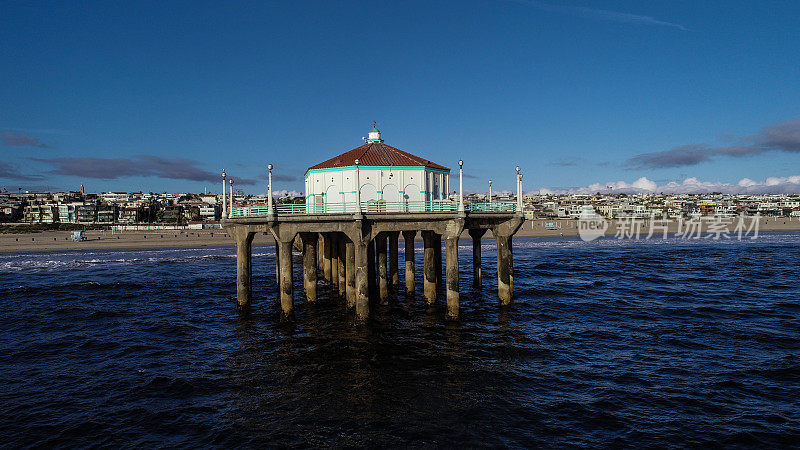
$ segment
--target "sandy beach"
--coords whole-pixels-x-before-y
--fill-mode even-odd
[[[188,230],[184,231],[164,230],[125,232],[86,231],[87,240],[82,242],[73,242],[69,231],[50,231],[38,233],[12,234],[0,234],[0,253],[77,250],[170,248],[185,247],[234,246],[234,241],[222,230]],[[578,225],[576,221],[568,220],[537,220],[531,221],[527,219],[515,236],[517,238],[560,237],[572,237],[578,235]],[[800,231],[800,218],[761,218],[758,232],[793,231]],[[271,236],[260,233],[254,237],[254,245],[266,245],[275,243]],[[623,224],[611,221],[605,233],[606,236],[614,236]],[[641,228],[641,238],[647,237],[649,225],[644,221]],[[677,232],[677,222],[671,222],[667,232],[673,234]],[[491,232],[487,232],[483,239],[492,239]],[[466,231],[462,236],[463,240],[470,239]],[[702,236],[708,234],[704,226]],[[659,230],[655,234],[659,236],[664,232]],[[548,223],[555,226],[547,227]]]

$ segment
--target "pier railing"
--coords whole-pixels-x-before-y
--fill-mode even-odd
[[[413,213],[436,212],[458,212],[458,202],[451,200],[388,202],[379,200],[375,201],[361,202],[361,212],[366,213]],[[356,202],[341,202],[339,203],[280,204],[273,206],[274,213],[278,215],[307,215],[356,213]],[[505,201],[479,202],[465,201],[465,212],[500,212],[507,213],[516,211],[516,203]],[[267,205],[234,207],[231,212],[230,218],[268,216],[268,209]]]

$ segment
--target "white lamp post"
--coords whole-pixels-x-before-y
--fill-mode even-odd
[[[224,168],[223,167],[222,176],[222,181],[223,193],[222,202],[222,217],[225,218],[227,217],[226,196],[226,177],[227,175]]]
[[[268,215],[270,216],[274,215],[273,205],[272,182],[272,170],[274,166],[272,164],[268,164]]]
[[[458,211],[462,214],[465,210],[463,198],[463,160],[458,160],[459,168],[459,198]]]
[[[356,215],[361,215],[360,188],[360,179],[359,162],[360,164],[359,158],[355,160],[356,182]]]
[[[231,215],[233,210],[234,197],[233,190],[234,180],[231,178],[229,182],[230,184],[230,205],[228,213],[228,214],[229,219]]]
[[[518,166],[516,166],[517,178],[517,213],[520,214],[522,213],[522,209],[523,207],[521,185],[522,176],[520,173],[521,168]]]
[[[492,197],[492,180],[488,180],[489,190],[488,201],[490,209],[491,209]]]

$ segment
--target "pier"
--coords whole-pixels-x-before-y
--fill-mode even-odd
[[[425,302],[434,304],[443,281],[449,319],[458,319],[460,303],[458,244],[465,230],[473,241],[473,281],[478,287],[482,283],[480,265],[480,241],[487,230],[491,231],[497,246],[498,303],[505,305],[511,302],[513,294],[513,265],[512,238],[523,222],[521,213],[501,211],[457,211],[452,212],[377,212],[310,214],[275,214],[268,216],[242,216],[223,219],[223,226],[236,243],[237,265],[237,302],[240,307],[248,307],[252,298],[252,241],[256,233],[269,233],[276,241],[276,263],[282,315],[287,318],[292,316],[295,302],[292,251],[296,241],[302,249],[303,281],[306,302],[317,301],[318,276],[325,278],[362,320],[370,316],[370,300],[385,302],[391,291],[398,292],[400,284],[398,250],[400,235],[405,240],[404,281],[406,292],[414,292],[417,274],[414,241],[419,234],[424,242],[422,277]],[[445,274],[442,280],[442,241],[445,248]]]
[[[363,145],[308,168],[305,175],[305,200],[303,204],[274,205],[272,193],[272,164],[268,165],[268,201],[266,205],[234,206],[233,179],[227,180],[231,188],[230,205],[227,209],[225,200],[226,172],[222,171],[224,229],[237,241],[237,303],[242,307],[249,305],[252,297],[252,241],[256,233],[270,233],[276,241],[276,274],[283,317],[292,317],[295,299],[291,249],[297,246],[303,253],[303,284],[307,302],[316,302],[318,278],[320,273],[361,320],[369,317],[371,299],[386,303],[391,291],[399,291],[398,237],[403,236],[405,249],[404,273],[406,293],[413,293],[416,285],[415,249],[414,241],[419,234],[424,242],[422,277],[425,302],[435,304],[440,287],[446,291],[447,318],[458,319],[460,304],[458,242],[465,231],[473,240],[473,265],[474,285],[481,286],[480,239],[490,229],[497,245],[498,296],[501,304],[510,304],[513,294],[513,267],[512,238],[523,222],[522,179],[520,168],[516,167],[517,202],[493,202],[490,194],[486,202],[465,202],[463,194],[463,161],[459,160],[459,194],[450,193],[450,169],[444,166],[385,144],[375,123]],[[442,277],[442,241],[444,241],[446,270]]]

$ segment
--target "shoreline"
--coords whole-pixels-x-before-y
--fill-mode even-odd
[[[106,231],[86,231],[87,241],[73,242],[69,231],[46,231],[38,233],[10,234],[0,234],[0,253],[20,253],[77,250],[100,250],[223,247],[234,247],[234,241],[224,230],[189,230],[181,231],[169,230],[129,231],[113,233]],[[526,220],[514,238],[527,238],[560,237],[569,238],[578,236],[578,224],[573,220]],[[759,233],[800,231],[800,218],[761,218],[759,225]],[[253,245],[274,245],[274,238],[258,232],[254,238]],[[612,220],[604,236],[615,236],[618,224]],[[671,222],[667,230],[668,235],[674,235],[677,231],[677,223]],[[562,228],[558,229],[547,229],[544,224],[550,222]],[[643,237],[648,235],[648,226],[642,226],[641,233]],[[465,231],[460,238],[463,242],[471,239]],[[491,232],[487,232],[482,239],[493,239]],[[704,226],[702,236],[708,235],[708,231]],[[661,236],[664,230],[659,230],[654,236]],[[733,227],[729,227],[729,232],[733,233]],[[422,240],[418,233],[417,240]]]

